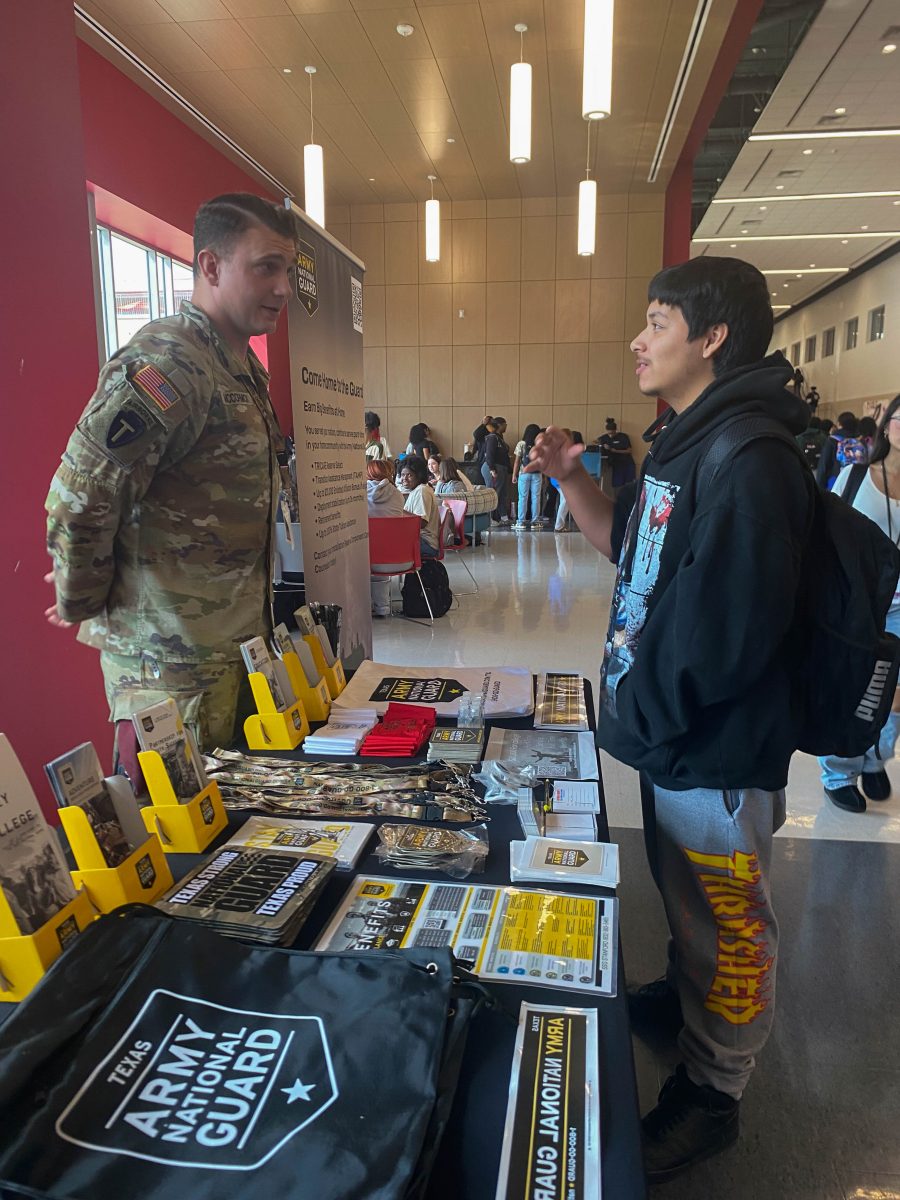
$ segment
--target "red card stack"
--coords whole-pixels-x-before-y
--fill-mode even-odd
[[[390,703],[381,721],[366,737],[359,749],[360,756],[410,757],[416,754],[428,740],[436,722],[436,709],[427,707],[398,703]]]

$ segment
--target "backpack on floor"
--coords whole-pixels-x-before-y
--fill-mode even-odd
[[[449,583],[449,578],[443,563],[435,559],[423,559],[418,578],[416,574],[407,574],[402,587],[402,611],[405,616],[416,617],[443,616],[451,607],[453,596]],[[428,599],[428,604],[423,593],[423,587]]]
[[[886,616],[893,600],[900,570],[900,551],[873,521],[830,492],[822,492],[809,478],[814,513],[804,559],[803,582],[798,596],[790,645],[794,650],[793,688],[798,717],[797,749],[819,756],[859,757],[875,744],[892,706],[900,672],[900,639],[885,631]],[[725,426],[712,443],[699,468],[700,488],[704,489],[732,456],[752,441],[769,437],[790,446],[807,468],[802,452],[781,424],[758,417],[740,417]]]

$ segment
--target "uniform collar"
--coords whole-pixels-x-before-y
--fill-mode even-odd
[[[205,312],[190,301],[181,302],[180,312],[199,328],[211,343],[226,370],[233,376],[260,382],[264,387],[268,386],[269,374],[252,348],[248,348],[248,356],[246,362],[239,358]]]

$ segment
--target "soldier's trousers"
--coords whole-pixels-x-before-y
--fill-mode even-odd
[[[771,1029],[774,1012],[778,927],[772,904],[769,879],[773,834],[785,821],[785,793],[750,789],[725,791],[706,789],[675,791],[657,787],[641,775],[641,792],[648,860],[663,900],[671,933],[667,976],[680,998],[685,1023],[677,1042],[691,1079],[739,1099]]]
[[[133,658],[103,652],[100,657],[111,720],[117,727],[117,750],[129,775],[137,788],[139,782],[133,764],[127,763],[132,747],[127,736],[121,736],[119,723],[127,723],[136,711],[170,697],[176,701],[185,724],[190,727],[202,752],[210,752],[217,746],[228,747],[234,738],[237,719],[246,716],[252,709],[246,672],[241,663],[181,663],[161,662],[150,657]]]

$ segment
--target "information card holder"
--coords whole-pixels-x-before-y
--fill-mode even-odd
[[[150,832],[145,842],[134,850],[122,863],[113,868],[106,864],[95,834],[84,810],[78,806],[65,806],[58,811],[78,867],[71,875],[77,888],[84,888],[96,909],[107,914],[120,906],[134,902],[152,903],[173,885],[173,877],[156,832]]]
[[[296,653],[288,651],[281,656],[295,694],[301,702],[309,720],[314,721],[327,721],[330,713],[331,699],[326,681],[321,677],[314,686],[308,682],[299,658]]]
[[[269,683],[261,672],[251,672],[249,678],[258,712],[246,718],[243,726],[249,749],[268,749],[293,750],[311,730],[302,701],[298,700],[283,711],[279,712],[273,698]]]
[[[0,1002],[17,1002],[25,998],[59,956],[70,940],[83,930],[96,918],[97,914],[86,892],[80,890],[75,898],[32,934],[22,935],[6,898],[0,891]]]
[[[161,756],[155,751],[138,751],[138,757],[152,803],[140,809],[143,822],[150,833],[157,833],[165,853],[199,853],[206,849],[220,831],[227,826],[228,820],[217,783],[213,780],[190,801],[179,803]]]
[[[346,685],[346,679],[341,660],[336,657],[333,665],[329,666],[326,661],[322,647],[317,636],[313,634],[306,634],[303,639],[309,646],[316,667],[325,681],[332,700],[336,699],[344,689]]]

